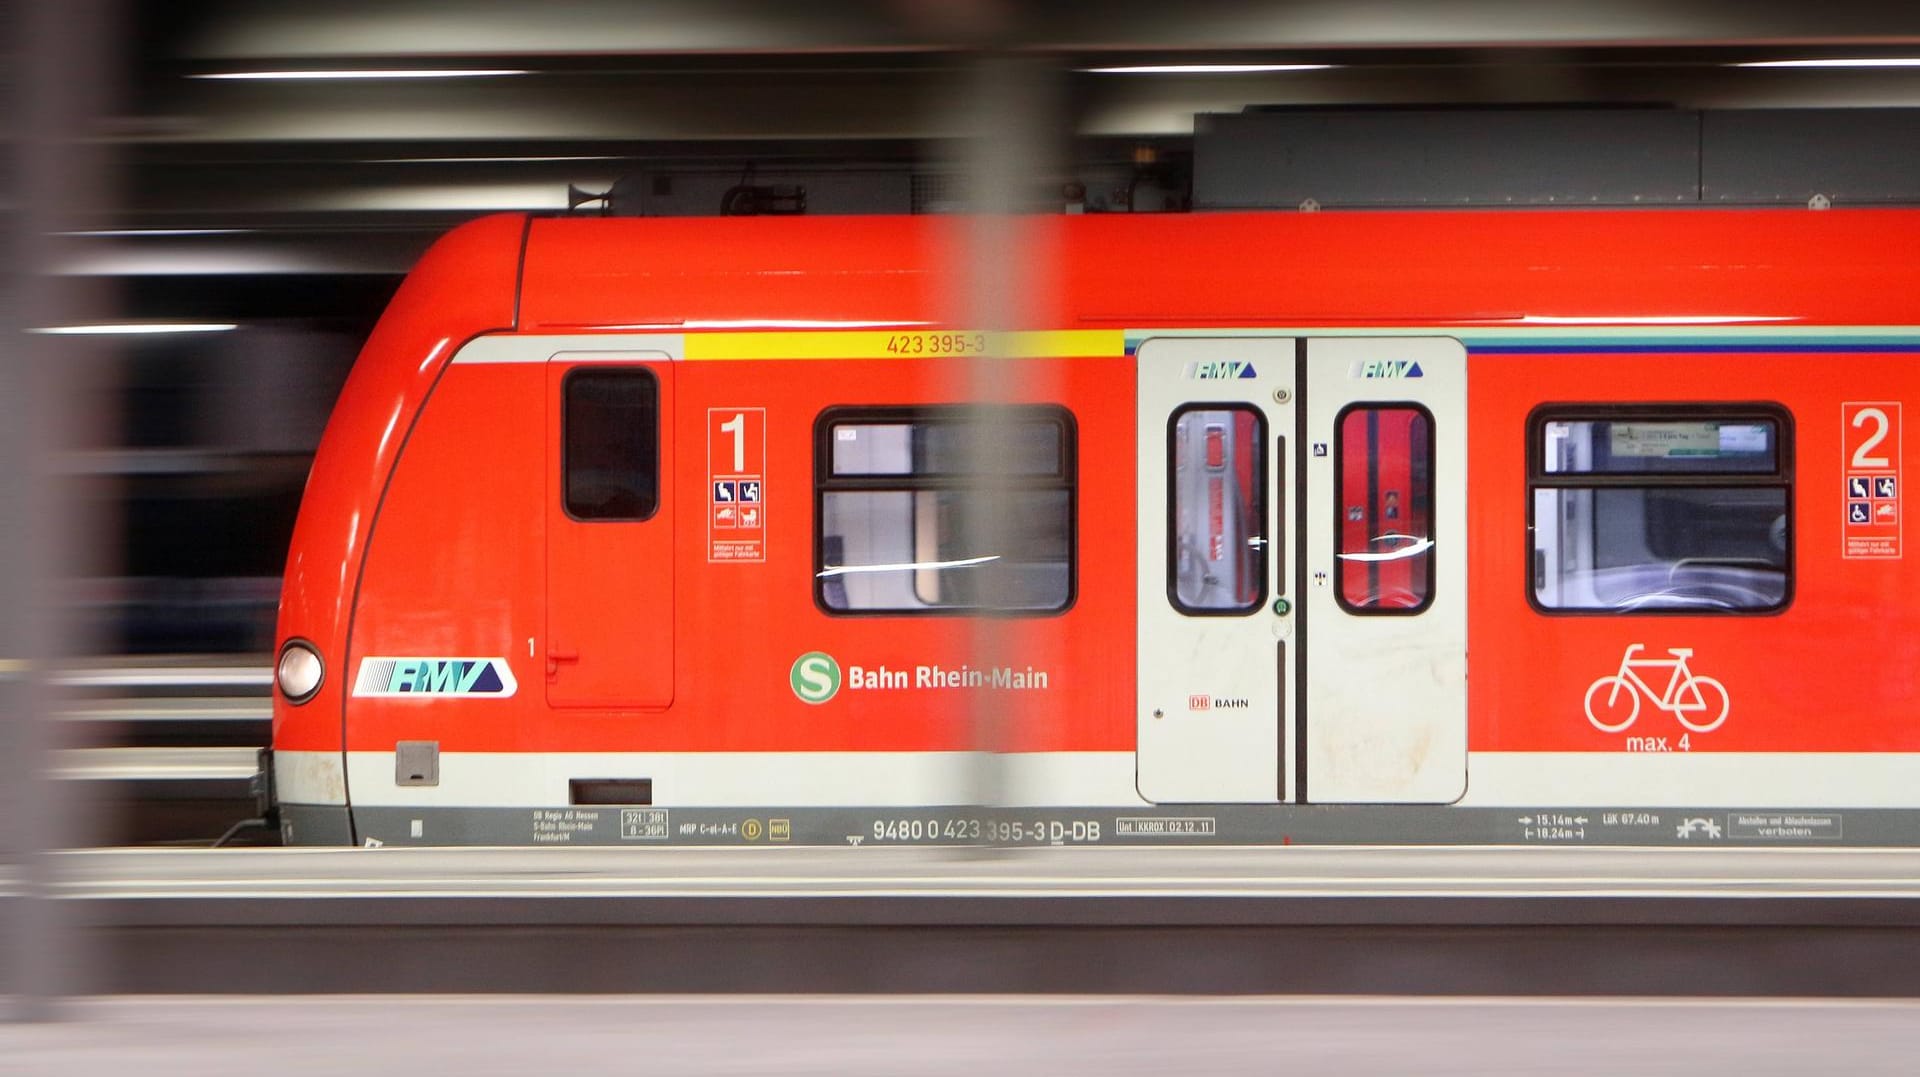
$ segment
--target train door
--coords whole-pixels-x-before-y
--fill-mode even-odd
[[[1458,799],[1466,789],[1466,354],[1459,342],[1445,338],[1326,338],[1307,341],[1302,399],[1309,449],[1302,526],[1307,574],[1302,613],[1308,645],[1303,744],[1304,800],[1323,803],[1447,803]]]
[[[663,352],[556,354],[547,364],[548,415],[546,620],[543,647],[547,701],[558,707],[665,707],[673,699],[673,368]]]
[[[1137,353],[1139,417],[1138,791],[1155,802],[1272,802],[1289,798],[1293,777],[1285,762],[1294,729],[1299,652],[1292,639],[1291,529],[1285,477],[1294,469],[1296,341],[1278,338],[1152,338]]]
[[[1140,465],[1138,786],[1143,797],[1158,802],[1319,802],[1436,803],[1456,800],[1465,789],[1465,352],[1449,339],[1164,338],[1149,339],[1138,348]]]

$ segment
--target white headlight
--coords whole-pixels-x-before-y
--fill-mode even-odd
[[[276,682],[283,696],[291,703],[300,704],[311,698],[318,691],[324,676],[324,668],[321,658],[312,646],[302,641],[289,641],[283,648],[276,668]]]

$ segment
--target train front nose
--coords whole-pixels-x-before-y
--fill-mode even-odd
[[[279,647],[273,675],[273,747],[264,753],[256,790],[264,809],[277,815],[285,844],[352,844],[339,717],[337,664],[322,645],[306,637],[291,634]]]

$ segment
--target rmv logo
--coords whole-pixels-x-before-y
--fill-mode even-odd
[[[517,685],[504,660],[495,658],[371,657],[364,660],[354,690],[356,696],[449,695],[504,697],[514,695]]]
[[[1420,378],[1424,375],[1417,361],[1406,360],[1371,360],[1353,362],[1350,372],[1351,377],[1357,379],[1389,379]]]
[[[1205,380],[1250,379],[1256,378],[1257,374],[1252,364],[1246,361],[1196,361],[1186,364],[1185,373],[1186,378]]]
[[[817,651],[804,654],[797,658],[790,670],[790,685],[795,695],[802,701],[809,704],[822,704],[833,698],[841,688],[842,676],[838,662],[829,655]]]
[[[446,660],[421,659],[397,661],[385,690],[392,692],[419,692],[461,694],[475,691],[498,692],[501,687],[498,676],[494,674],[490,662],[471,660]],[[482,678],[488,682],[482,686]]]

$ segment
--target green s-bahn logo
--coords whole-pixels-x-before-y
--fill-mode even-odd
[[[822,704],[833,698],[840,689],[842,681],[841,670],[836,660],[826,653],[816,651],[801,655],[792,665],[790,673],[790,685],[795,695],[802,701],[809,704]]]

